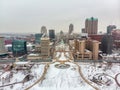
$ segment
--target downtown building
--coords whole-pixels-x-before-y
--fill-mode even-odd
[[[44,38],[41,38],[41,56],[44,58],[46,58],[50,56],[50,39],[46,37],[42,37]]]
[[[85,22],[85,31],[83,32],[88,33],[88,35],[97,34],[98,30],[98,19],[93,17],[89,18],[87,18]]]
[[[113,44],[113,39],[112,35],[107,34],[105,35],[104,35],[101,41],[101,49],[103,53],[104,55],[104,53],[107,54],[112,54]]]
[[[55,30],[54,29],[50,29],[49,32],[49,37],[51,41],[54,40],[55,40]]]
[[[35,36],[35,42],[36,44],[40,44],[40,41],[43,34],[41,33],[36,33]]]
[[[87,39],[88,40],[83,40],[75,39],[74,42],[74,50],[73,54],[75,59],[80,60],[98,60],[99,58],[99,46],[100,42],[95,40]]]
[[[44,26],[42,26],[41,29],[41,35],[42,33],[44,37],[45,36],[47,35],[47,28]]]
[[[5,37],[0,37],[0,57],[3,57],[7,55],[7,53],[5,49],[4,38]]]
[[[114,29],[116,29],[116,26],[114,25],[111,25],[107,26],[107,34],[111,34]]]
[[[70,23],[69,28],[68,34],[71,34],[72,33],[74,29],[74,25],[72,23],[71,25]]]
[[[16,56],[21,56],[27,54],[27,48],[26,41],[22,40],[14,40],[12,43],[12,48],[13,56],[18,57]]]
[[[112,30],[111,34],[112,32],[112,36],[114,40],[114,44],[116,49],[120,48],[120,29],[116,29]]]

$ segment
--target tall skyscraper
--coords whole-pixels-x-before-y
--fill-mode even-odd
[[[116,27],[115,25],[110,25],[108,26],[107,27],[107,34],[111,34],[112,30],[117,28]]]
[[[59,38],[62,39],[64,38],[64,33],[61,29]]]
[[[4,42],[4,37],[0,37],[0,56],[1,56],[5,54],[6,54],[6,52]]]
[[[116,49],[120,48],[120,29],[116,29],[112,30],[112,36],[114,40],[114,42]]]
[[[42,26],[41,29],[41,34],[47,35],[47,28],[44,26]]]
[[[107,35],[103,36],[101,43],[101,49],[103,53],[110,54],[112,53],[113,45],[113,37],[110,35]]]
[[[87,18],[85,22],[85,33],[92,34],[97,34],[98,30],[98,19],[93,17],[89,18]]]
[[[67,33],[71,34],[73,32],[74,28],[73,24],[70,24],[69,27],[69,32]]]
[[[51,29],[49,31],[49,36],[50,40],[56,39],[55,38],[55,30]]]
[[[38,33],[36,34],[35,35],[35,43],[38,43],[39,45],[42,35],[44,34]]]
[[[81,31],[81,33],[85,33],[85,28],[82,28]]]

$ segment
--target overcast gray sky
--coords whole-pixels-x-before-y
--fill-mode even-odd
[[[66,31],[67,33],[69,24],[72,23],[74,24],[74,31],[76,32],[80,32],[82,27],[83,29],[85,25],[85,19],[90,17],[92,16],[98,18],[99,27],[98,25],[99,32],[100,31],[106,32],[106,26],[112,24],[116,25],[120,30],[120,0],[0,0],[0,33],[5,32],[14,32],[19,33],[28,32],[40,32],[40,29],[43,25],[47,27],[47,29],[55,29],[56,31],[57,32],[61,30]]]

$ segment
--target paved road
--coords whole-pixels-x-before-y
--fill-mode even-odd
[[[90,63],[95,62],[103,62],[103,61],[107,62],[116,63],[120,63],[120,59],[119,61],[115,60],[73,60],[76,62],[92,62]]]
[[[120,63],[120,59],[119,61],[115,60],[73,60],[76,62],[92,62],[90,63],[97,62],[103,62],[103,61],[107,62],[116,63]],[[0,64],[10,63],[14,63],[16,61],[14,60],[0,60]],[[31,62],[52,62],[52,59],[47,60],[43,60],[41,59],[39,60],[31,60]]]
[[[103,62],[103,60],[73,60],[76,62]]]
[[[0,64],[12,63],[16,62],[14,61],[16,60],[0,60]]]
[[[16,61],[14,60],[0,60],[0,64],[13,63]],[[46,60],[41,60],[43,59],[39,60],[31,60],[31,62],[52,62],[52,59]]]

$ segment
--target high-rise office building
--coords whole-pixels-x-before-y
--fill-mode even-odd
[[[114,39],[115,40],[120,40],[120,29],[115,29],[112,31],[112,35]]]
[[[4,41],[4,37],[0,37],[0,56],[2,56],[6,54],[5,46]]]
[[[67,33],[71,34],[73,32],[74,28],[73,24],[70,24],[69,27],[69,32]]]
[[[49,36],[50,40],[56,39],[55,38],[55,30],[51,29],[49,31]]]
[[[41,34],[47,35],[47,28],[44,26],[42,26],[41,29]]]
[[[89,18],[87,18],[85,22],[85,33],[92,34],[97,34],[98,28],[98,19],[93,17]]]
[[[107,27],[107,34],[111,34],[112,30],[117,28],[116,27],[115,25],[110,25],[108,26]]]
[[[85,28],[82,28],[81,31],[81,33],[85,33]]]
[[[114,29],[112,32],[112,36],[114,40],[114,44],[116,48],[116,49],[120,48],[120,29]]]
[[[12,43],[12,51],[14,56],[19,56],[27,54],[27,50],[26,41],[22,40],[14,40]]]
[[[44,34],[40,33],[36,33],[38,34],[35,34],[35,43],[38,43],[39,45],[42,35]]]
[[[41,39],[41,56],[44,57],[48,57],[50,54],[50,44],[49,46],[50,42],[49,38],[45,37],[44,37],[42,38]]]
[[[110,35],[107,35],[103,36],[101,43],[101,49],[103,53],[110,54],[112,53],[113,45],[113,37]]]

